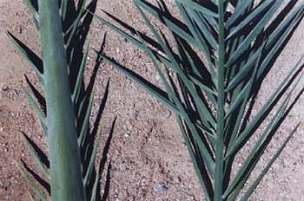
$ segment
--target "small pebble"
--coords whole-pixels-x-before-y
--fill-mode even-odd
[[[163,184],[156,184],[154,187],[154,191],[160,193],[165,191],[169,189]]]

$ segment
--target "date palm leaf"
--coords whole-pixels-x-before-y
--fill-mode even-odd
[[[175,113],[201,185],[205,195],[205,200],[210,201],[235,200],[238,196],[243,200],[247,200],[274,161],[279,155],[297,129],[292,130],[289,136],[283,141],[282,145],[253,182],[247,186],[248,179],[271,140],[301,94],[302,90],[295,99],[291,98],[292,93],[296,90],[303,75],[303,66],[301,61],[294,67],[273,92],[261,108],[256,108],[255,100],[266,76],[273,66],[275,61],[303,17],[304,11],[304,4],[298,4],[294,1],[289,1],[282,6],[282,0],[276,1],[266,0],[256,4],[252,1],[243,0],[233,1],[215,0],[211,1],[177,0],[175,2],[182,20],[173,16],[163,1],[158,1],[158,7],[144,0],[133,0],[134,4],[153,36],[149,37],[112,15],[105,12],[110,21],[97,15],[96,18],[119,34],[129,42],[141,49],[148,55],[161,78],[164,87],[160,88],[154,85],[147,80],[118,63],[107,55],[101,55],[104,59],[125,75],[136,82],[152,95],[165,104]],[[234,176],[232,173],[232,167],[237,156],[251,137],[260,131],[262,124],[267,126],[257,137],[257,141]],[[166,27],[171,34],[170,38],[155,27],[148,16],[152,16]],[[258,112],[252,114],[253,109]],[[170,71],[175,74],[166,73]],[[241,193],[243,188],[245,193]]]
[[[40,35],[42,50],[42,57],[10,33],[8,33],[9,39],[34,70],[40,82],[40,89],[37,89],[27,77],[27,82],[32,93],[22,86],[22,90],[36,113],[41,124],[47,140],[48,156],[44,153],[34,141],[24,134],[23,141],[33,158],[41,173],[34,172],[25,165],[20,166],[21,173],[28,182],[37,196],[42,200],[47,200],[49,196],[54,201],[63,200],[68,201],[83,200],[101,200],[98,190],[100,186],[100,168],[95,166],[99,141],[101,134],[100,124],[95,124],[93,128],[90,125],[94,94],[94,86],[96,74],[101,60],[96,60],[96,65],[88,87],[84,83],[84,72],[89,50],[89,44],[86,39],[93,16],[87,10],[94,12],[96,5],[96,0],[75,2],[66,0],[55,0],[45,1],[23,0],[33,17]],[[45,192],[37,185],[43,180],[47,182],[51,189]],[[101,121],[101,114],[107,97],[105,96],[104,101],[96,119],[97,123]],[[108,85],[105,93],[108,94]],[[51,194],[46,196],[47,192]]]

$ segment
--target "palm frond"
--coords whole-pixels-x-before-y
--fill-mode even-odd
[[[297,27],[304,14],[304,4],[295,5],[295,1],[290,1],[283,7],[282,0],[276,1],[262,1],[256,5],[251,1],[212,1],[176,0],[175,2],[183,20],[178,19],[171,14],[164,1],[158,2],[158,7],[144,0],[134,0],[133,2],[153,36],[150,38],[114,16],[106,12],[106,16],[116,23],[112,23],[102,17],[96,16],[102,23],[108,26],[131,43],[146,52],[162,80],[166,92],[156,87],[147,80],[111,59],[106,55],[101,56],[121,72],[139,84],[148,92],[166,105],[175,113],[201,185],[205,194],[205,199],[210,201],[233,200],[239,197],[246,201],[261,180],[273,162],[281,152],[295,131],[292,131],[255,181],[249,185],[249,189],[242,196],[240,193],[268,144],[298,98],[294,99],[290,105],[291,94],[296,89],[303,74],[301,61],[293,68],[265,103],[253,117],[252,112],[255,107],[255,99],[270,69],[274,66],[274,62]],[[267,125],[236,176],[231,178],[231,171],[234,159],[246,143],[260,128],[263,123]],[[168,42],[169,38],[153,26],[148,15],[153,17],[168,28],[175,43],[174,47]],[[174,77],[166,74],[169,70],[175,73]],[[204,53],[204,59],[200,57],[199,53]],[[159,63],[163,64],[164,70],[160,67]],[[271,119],[270,114],[275,114]]]
[[[23,85],[21,88],[37,115],[47,139],[48,157],[43,152],[43,158],[39,146],[24,134],[24,144],[31,154],[43,177],[50,187],[49,193],[52,200],[100,200],[101,196],[98,191],[100,187],[100,170],[95,165],[101,132],[99,126],[90,127],[90,115],[92,111],[94,92],[94,86],[97,70],[102,60],[98,59],[89,85],[85,87],[84,80],[84,72],[89,50],[89,44],[86,39],[93,17],[90,12],[95,12],[97,0],[85,1],[79,1],[77,5],[74,1],[62,0],[39,1],[33,0],[24,0],[24,1],[33,17],[40,34],[42,49],[42,59],[27,46],[9,32],[8,36],[12,43],[34,70],[40,82],[42,93],[38,91],[26,76],[26,80],[31,90],[33,95]],[[33,189],[37,197],[43,200],[48,200],[34,180],[39,181],[41,176],[25,166],[25,168],[20,167],[21,173]],[[106,93],[96,121],[100,121],[108,90],[107,85]]]

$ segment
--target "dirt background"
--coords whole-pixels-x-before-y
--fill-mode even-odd
[[[102,99],[106,84],[110,77],[110,85],[109,96],[104,115],[103,142],[105,141],[110,130],[113,119],[117,117],[116,126],[108,155],[112,162],[110,185],[108,200],[119,201],[177,201],[204,200],[202,193],[192,167],[189,156],[184,145],[178,128],[173,116],[165,107],[132,82],[116,72],[112,67],[106,64],[102,64],[97,76],[96,93],[94,108],[97,109]],[[26,100],[20,89],[20,85],[25,83],[24,75],[34,79],[34,74],[25,62],[8,43],[5,31],[10,31],[39,53],[38,35],[22,1],[0,0],[0,155],[0,201],[19,201],[28,200],[29,188],[21,176],[15,164],[23,159],[31,163],[29,156],[21,142],[20,133],[24,132],[37,142],[45,143],[43,136],[36,117]],[[256,201],[269,201],[274,200],[281,201],[304,200],[304,125],[299,130],[249,200]],[[144,76],[154,83],[159,84],[159,79],[153,69],[151,62],[137,49],[131,46],[105,27],[94,21],[90,32],[91,48],[98,49],[102,42],[103,36],[107,30],[106,47],[105,51],[127,66]],[[279,81],[298,60],[304,52],[304,25],[302,22],[298,29],[276,63],[259,95],[258,103],[262,104],[277,85]],[[132,1],[105,0],[98,2],[97,13],[101,14],[101,8],[143,31],[148,31],[132,4]],[[304,101],[302,96],[290,115],[281,128],[258,167],[260,169],[280,143],[297,122],[304,120]],[[87,73],[89,75],[95,60],[95,56],[92,51],[88,62]],[[170,6],[173,1],[166,1]]]

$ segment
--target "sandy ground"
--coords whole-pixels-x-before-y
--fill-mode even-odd
[[[173,117],[167,109],[132,82],[116,72],[112,67],[103,63],[98,73],[94,108],[97,109],[101,101],[107,81],[110,77],[110,89],[109,97],[103,118],[105,123],[103,131],[104,141],[107,137],[113,120],[117,116],[117,121],[109,153],[112,163],[109,195],[108,200],[123,201],[169,201],[178,200],[182,201],[191,200],[204,201],[203,196],[176,123]],[[35,115],[20,90],[20,84],[25,84],[24,74],[33,79],[34,74],[24,61],[8,43],[5,33],[7,29],[39,53],[38,37],[31,19],[28,15],[21,0],[0,0],[0,144],[0,201],[13,201],[28,200],[29,189],[17,170],[16,163],[23,159],[31,164],[31,160],[20,139],[20,133],[25,132],[37,142],[45,143]],[[269,201],[273,200],[282,201],[304,201],[304,129],[302,125],[298,132],[291,141],[250,199],[254,201]],[[115,56],[117,60],[143,75],[156,84],[160,84],[150,61],[138,50],[98,23],[94,21],[90,35],[92,49],[98,49],[101,44],[105,31],[107,31],[106,52],[111,55]],[[302,23],[276,63],[259,95],[259,101],[263,103],[280,80],[304,53],[304,35]],[[105,0],[98,3],[97,14],[103,9],[143,31],[148,31],[139,17],[131,1]],[[278,146],[287,132],[291,130],[296,123],[304,120],[304,101],[302,97],[278,133],[262,161],[264,163]],[[95,56],[92,50],[88,64],[88,75],[94,62]],[[258,168],[263,167],[261,162]]]

